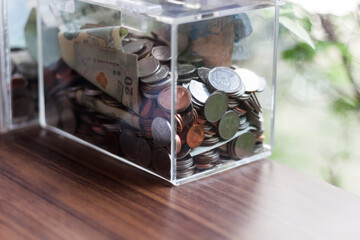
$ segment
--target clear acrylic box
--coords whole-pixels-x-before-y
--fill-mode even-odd
[[[277,0],[250,0],[214,1],[200,0],[98,1],[65,0],[59,1],[39,0],[38,27],[40,78],[40,122],[42,126],[129,164],[178,185],[218,173],[271,155],[273,141],[279,8],[284,2]]]
[[[36,2],[29,0],[6,0],[0,2],[0,94],[1,98],[0,103],[0,133],[8,131],[12,129],[36,124],[38,115],[38,81],[37,48],[36,15]]]

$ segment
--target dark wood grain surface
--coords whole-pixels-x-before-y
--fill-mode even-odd
[[[14,132],[0,137],[0,240],[17,239],[186,239],[335,239],[360,239],[360,199],[330,185],[303,175],[271,160],[264,160],[191,183],[174,187],[148,174],[109,158],[97,152],[48,131],[36,128]]]

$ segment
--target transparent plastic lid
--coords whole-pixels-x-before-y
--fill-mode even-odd
[[[285,4],[283,0],[229,0],[225,1],[221,0],[82,0],[82,1],[112,8],[130,13],[145,15],[159,21],[171,24],[178,24],[214,17],[232,14],[232,12],[239,12],[240,9],[244,11],[270,6],[281,5]],[[75,5],[74,0],[53,0],[53,5],[56,5],[58,9],[69,12],[75,11]]]

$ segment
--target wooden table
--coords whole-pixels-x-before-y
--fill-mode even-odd
[[[34,128],[0,136],[0,240],[21,239],[97,239],[257,239],[287,240],[300,239],[355,239],[360,240],[360,199],[328,184],[301,174],[294,170],[268,159],[234,169],[218,175],[177,187],[173,187],[161,180],[141,171],[109,158],[97,152],[48,131]]]

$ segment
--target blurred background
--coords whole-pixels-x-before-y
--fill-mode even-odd
[[[291,0],[281,9],[278,75],[275,139],[275,149],[272,159],[328,182],[354,194],[360,196],[360,0],[335,1],[319,0],[315,1],[305,0]]]

